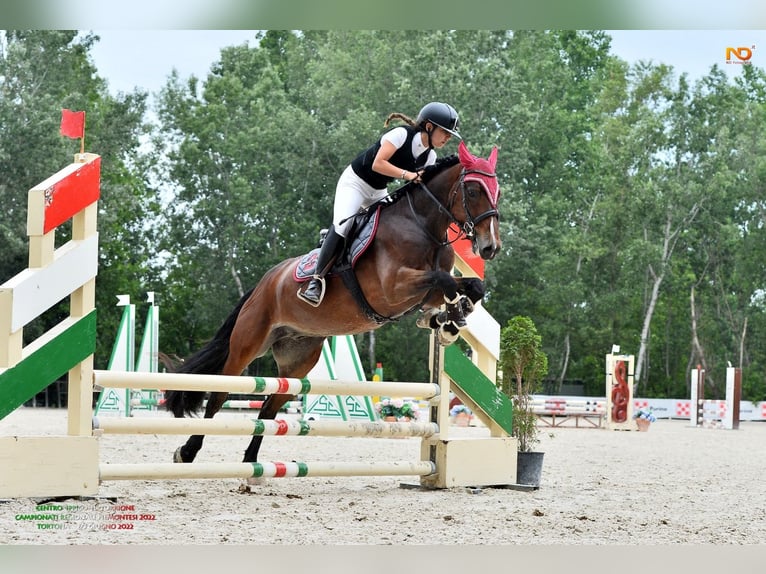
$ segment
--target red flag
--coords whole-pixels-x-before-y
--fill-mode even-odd
[[[71,138],[84,138],[85,111],[75,112],[67,109],[63,109],[60,130],[62,135]]]

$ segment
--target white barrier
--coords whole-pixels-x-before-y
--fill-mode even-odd
[[[741,369],[733,367],[728,367],[726,373],[726,395],[725,400],[704,400],[705,376],[705,370],[700,367],[691,371],[691,427],[720,428],[730,430],[739,429],[740,417],[741,389]]]

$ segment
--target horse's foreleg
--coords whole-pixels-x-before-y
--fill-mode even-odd
[[[482,299],[484,295],[484,283],[478,278],[463,277],[457,278],[444,271],[433,273],[434,284],[441,292],[444,301],[438,299],[438,294],[429,303],[436,308],[427,309],[417,321],[417,325],[422,328],[430,328],[436,330],[441,344],[446,345],[454,343],[462,329],[466,327],[466,317],[474,310],[474,304]],[[440,309],[443,303],[444,309]]]
[[[173,458],[174,462],[181,463],[188,463],[192,462],[203,445],[204,435],[192,435],[183,446],[179,447],[175,452]],[[228,396],[227,392],[210,393],[205,411],[204,418],[208,419],[213,417],[221,408]]]
[[[455,279],[458,287],[458,292],[465,297],[463,305],[465,306],[469,304],[471,305],[466,308],[466,314],[470,313],[473,309],[474,304],[482,300],[485,294],[485,290],[484,283],[481,279],[473,277],[461,277]]]
[[[466,278],[457,278],[456,280],[459,296],[459,300],[457,303],[451,302],[446,303],[449,317],[456,325],[465,327],[465,317],[473,312],[475,303],[483,299],[485,293],[484,284],[480,279],[468,277]]]

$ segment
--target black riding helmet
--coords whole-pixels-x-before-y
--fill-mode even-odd
[[[461,139],[458,132],[459,126],[459,118],[455,109],[448,104],[440,102],[430,102],[421,109],[417,117],[416,122],[417,126],[424,126],[427,121],[443,129],[452,135]]]

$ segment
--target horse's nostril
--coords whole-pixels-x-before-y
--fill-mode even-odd
[[[492,259],[495,255],[497,251],[494,247],[490,246],[485,246],[481,251],[481,257],[486,260]]]

